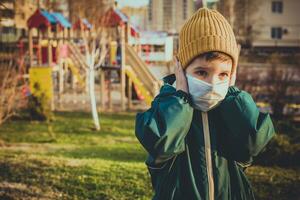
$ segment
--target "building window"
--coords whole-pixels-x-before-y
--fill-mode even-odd
[[[153,45],[154,51],[155,52],[164,52],[165,50],[165,46],[163,45]]]
[[[282,13],[283,11],[283,2],[281,1],[272,1],[272,12],[275,13]]]
[[[12,9],[3,9],[2,11],[1,9],[0,16],[0,17],[7,18],[14,18],[15,14],[15,11]]]
[[[2,33],[7,34],[16,34],[16,29],[17,28],[13,27],[8,26],[10,27],[3,26],[2,29]]]
[[[183,0],[183,19],[187,19],[187,0]]]
[[[281,39],[282,37],[282,35],[283,31],[281,27],[272,27],[271,30],[271,38],[274,39]]]

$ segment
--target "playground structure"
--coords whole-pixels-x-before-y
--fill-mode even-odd
[[[85,102],[85,97],[88,92],[88,74],[89,72],[86,60],[86,50],[84,45],[85,39],[100,33],[105,35],[106,47],[108,51],[106,61],[97,69],[96,78],[96,82],[100,83],[96,89],[101,94],[96,97],[100,102],[100,107],[104,110],[109,109],[111,110],[117,106],[122,110],[133,108],[133,99],[135,96],[138,102],[144,101],[149,106],[161,85],[161,82],[154,77],[143,60],[139,57],[141,49],[138,44],[131,46],[128,42],[130,37],[136,37],[138,40],[139,34],[135,28],[130,25],[128,17],[118,10],[111,8],[99,19],[99,26],[96,30],[86,19],[79,19],[72,25],[61,13],[49,12],[42,10],[37,10],[28,20],[28,26],[29,70],[29,81],[34,80],[47,80],[44,76],[50,76],[42,72],[44,68],[49,68],[51,72],[51,76],[52,84],[46,84],[45,90],[50,90],[51,105],[52,109],[59,109],[64,106],[62,103],[67,96],[74,101],[80,99]],[[113,102],[112,96],[113,92],[119,93],[117,100]],[[34,76],[41,76],[40,78],[32,77]],[[33,83],[30,83],[32,89]],[[101,32],[98,31],[100,26]]]

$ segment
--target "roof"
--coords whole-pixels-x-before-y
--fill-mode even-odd
[[[131,35],[135,37],[139,37],[140,33],[138,32],[140,32],[137,27],[131,24],[130,27],[130,31]]]
[[[71,26],[70,22],[60,13],[52,13],[41,9],[37,9],[34,13],[34,14],[30,16],[30,17],[27,21],[27,26],[30,28],[43,28],[48,27],[52,25],[58,24],[62,27],[66,28],[70,28]]]
[[[65,28],[69,28],[71,27],[71,23],[60,13],[56,12],[52,13],[51,13],[60,25]]]
[[[100,23],[102,26],[109,27],[114,27],[118,26],[123,23],[127,23],[128,21],[128,17],[123,13],[120,10],[111,8],[100,18]]]
[[[82,29],[87,30],[92,28],[92,26],[88,21],[88,20],[84,18],[85,19],[78,18],[78,19],[73,25],[73,29]]]
[[[122,21],[127,22],[128,22],[128,17],[118,9],[115,9],[114,12],[120,17]]]
[[[44,10],[41,10],[41,13],[50,23],[55,24],[56,22],[56,20],[54,16],[50,13]]]
[[[84,18],[85,19],[82,19],[83,24],[88,28],[91,29],[92,27],[92,26],[88,21],[88,20]]]
[[[52,25],[50,24],[53,23],[53,19],[47,12],[43,12],[43,11],[38,9],[34,12],[35,13],[31,15],[27,21],[27,26],[30,28],[44,28]],[[55,20],[54,21],[55,23]]]

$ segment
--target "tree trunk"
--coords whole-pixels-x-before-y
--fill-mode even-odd
[[[95,73],[94,69],[92,65],[89,66],[89,71],[88,75],[89,79],[89,92],[91,105],[92,113],[93,118],[96,130],[100,130],[99,118],[98,115],[96,103],[95,88],[95,80],[94,82],[95,77]]]

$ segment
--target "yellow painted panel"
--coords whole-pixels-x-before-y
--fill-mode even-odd
[[[44,94],[49,100],[53,97],[53,93],[52,74],[52,68],[50,67],[31,67],[29,70],[30,90],[33,95],[39,97],[44,93]]]
[[[117,42],[113,41],[110,43],[110,64],[115,64],[116,62],[117,47]]]

